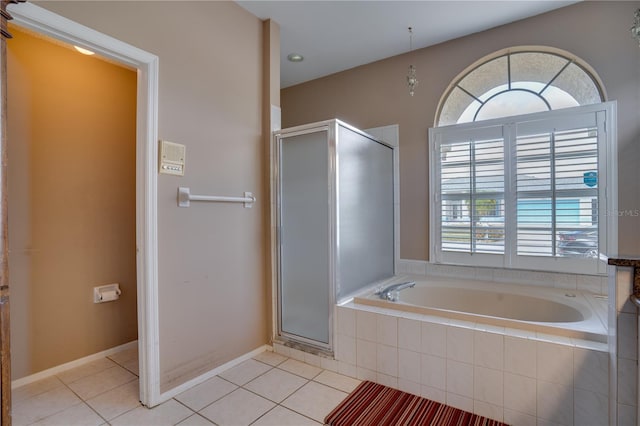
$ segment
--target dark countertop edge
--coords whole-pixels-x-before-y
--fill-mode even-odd
[[[640,259],[622,258],[608,258],[608,264],[610,265],[628,267],[633,267],[633,296],[632,301],[640,308],[640,303],[636,302],[640,299]]]
[[[610,265],[621,266],[636,267],[640,267],[640,259],[624,258],[609,258],[608,260],[608,264]]]

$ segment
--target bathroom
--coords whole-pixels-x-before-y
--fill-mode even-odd
[[[617,53],[629,46],[628,57],[612,64],[582,43],[585,36],[563,32],[575,22],[571,12],[582,7],[596,7],[597,3],[584,3],[559,11],[520,22],[515,33],[507,26],[438,45],[420,55],[404,55],[282,90],[283,127],[289,127],[336,115],[364,129],[398,123],[400,136],[400,252],[399,272],[418,279],[424,275],[539,285],[565,290],[584,290],[600,295],[609,295],[613,317],[609,317],[610,331],[617,329],[619,339],[610,338],[612,348],[601,342],[561,344],[561,339],[537,341],[525,332],[510,334],[487,325],[485,331],[469,324],[436,324],[424,320],[419,324],[414,312],[390,315],[388,310],[372,312],[370,308],[350,303],[337,309],[337,355],[339,371],[415,392],[439,401],[448,401],[447,386],[456,387],[455,403],[468,409],[476,407],[487,416],[521,424],[549,421],[564,424],[636,424],[637,396],[637,309],[627,298],[631,292],[631,268],[621,268],[611,284],[604,275],[567,274],[551,268],[536,272],[512,271],[496,267],[435,265],[430,263],[430,232],[428,188],[433,178],[428,161],[431,151],[425,142],[428,131],[437,121],[444,93],[463,70],[479,66],[476,60],[507,47],[504,40],[511,46],[543,45],[566,49],[587,62],[600,76],[608,100],[617,100],[618,128],[618,246],[615,254],[633,256],[639,253],[633,213],[637,206],[636,173],[630,157],[638,158],[630,147],[639,133],[636,107],[621,107],[626,102],[636,105],[626,87],[638,87],[629,73],[629,85],[618,86],[618,77],[606,76],[607,70],[633,68],[639,54],[626,32],[616,41],[605,41],[606,33],[592,34],[594,44],[612,46]],[[448,359],[440,352],[434,353],[403,336],[404,330],[413,329],[413,335],[436,339],[446,326],[457,338],[443,343],[467,354]],[[427,96],[399,98],[404,81],[395,81],[391,75],[410,62],[424,75],[415,91],[425,90]],[[489,367],[477,358],[469,358],[475,349],[495,346],[504,348],[503,356],[490,356],[497,363]],[[385,342],[379,332],[397,324],[399,333]],[[609,354],[617,363],[617,377],[609,377]],[[554,360],[567,359],[566,365],[549,363],[547,350],[554,354]],[[434,371],[446,372],[437,375],[436,387],[425,385],[424,381],[433,381]],[[474,386],[478,379],[497,384],[492,387]],[[369,81],[388,82],[370,90]],[[628,4],[625,14],[631,17],[635,4]],[[598,16],[614,18],[613,8]],[[445,360],[464,369],[447,369]],[[554,374],[540,369],[544,364],[554,369]],[[356,107],[361,98],[366,100],[366,108]],[[377,352],[378,357],[368,357],[360,354]],[[545,402],[544,394],[554,396]],[[537,361],[538,371],[531,370]]]
[[[234,4],[204,4],[185,7],[162,3],[152,12],[160,24],[155,27],[141,25],[149,11],[141,4],[119,4],[115,7],[57,2],[45,6],[52,11],[157,54],[161,60],[159,138],[188,144],[188,172],[183,179],[164,175],[158,177],[160,352],[164,391],[194,378],[211,366],[218,366],[271,342],[271,270],[265,252],[269,236],[268,210],[267,157],[263,117],[271,105],[281,105],[283,128],[336,117],[363,129],[398,124],[400,134],[400,250],[399,272],[420,275],[429,268],[428,156],[427,129],[433,126],[439,100],[455,76],[479,58],[511,46],[544,45],[566,50],[586,61],[600,76],[608,98],[618,102],[619,211],[632,211],[638,205],[636,164],[640,153],[634,142],[639,132],[635,113],[638,109],[637,76],[638,49],[627,33],[636,4],[586,2],[418,51],[351,70],[323,79],[270,93],[267,106],[263,101],[261,44],[255,42],[264,37],[263,23]],[[261,204],[249,210],[224,207],[220,209],[176,209],[176,187],[188,186],[206,193],[239,195],[251,189]],[[640,254],[636,242],[640,236],[635,216],[619,217],[618,253],[631,256]],[[403,77],[409,57],[422,75],[415,97],[407,96]],[[168,38],[160,28],[178,28],[190,37],[190,49],[185,49],[181,40]],[[635,353],[627,349],[623,358],[630,369],[622,377],[636,377]],[[620,400],[623,410],[635,419],[635,396]],[[624,305],[622,313],[627,329],[635,327],[634,310]],[[603,292],[606,287],[601,279],[584,279],[581,285]],[[230,22],[242,30],[243,35],[230,46],[228,34],[234,32]],[[595,31],[582,31],[584,25],[597,20],[607,23]],[[184,79],[184,63],[189,62],[190,79]],[[207,325],[223,322],[233,325],[225,329]],[[223,102],[218,99],[232,100],[224,103],[226,117],[219,114]],[[215,21],[215,25],[201,23],[204,16]],[[194,24],[187,27],[176,22],[176,18]],[[243,85],[228,84],[242,77]],[[124,14],[133,21],[117,21]],[[241,60],[233,52],[247,53]],[[221,69],[219,62],[224,56],[226,65]],[[216,297],[224,289],[226,298]],[[193,52],[211,52],[207,55],[197,55]],[[314,98],[313,106],[305,100]],[[623,28],[618,32],[606,29]]]

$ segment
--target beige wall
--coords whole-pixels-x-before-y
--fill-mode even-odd
[[[270,158],[271,160],[271,136],[273,131],[280,130],[280,29],[278,24],[270,19],[263,22],[263,60],[264,78],[262,107],[263,105],[263,151],[262,172],[264,201],[262,214],[263,218],[264,240],[263,253],[264,251],[266,286],[267,290],[265,298],[267,302],[267,309],[265,321],[268,325],[269,337],[274,335],[271,325],[274,311],[271,301],[274,295],[270,284],[275,280],[275,270],[272,266],[272,240],[275,234],[275,225],[272,229],[271,217],[272,205]]]
[[[250,351],[268,342],[267,294],[264,272],[263,185],[262,98],[263,94],[262,22],[233,2],[168,1],[57,1],[36,3],[63,16],[159,56],[159,138],[187,145],[185,177],[158,175],[159,306],[161,390],[163,391]],[[196,194],[241,196],[244,191],[253,191],[259,204],[248,210],[238,204],[210,203],[192,203],[191,208],[178,208],[176,202],[178,186],[187,186]]]
[[[594,2],[588,1],[490,30],[353,69],[281,90],[283,128],[330,118],[340,118],[360,128],[368,128],[390,124],[400,124],[401,257],[407,259],[428,260],[428,169],[427,136],[428,128],[433,126],[437,106],[440,98],[452,80],[469,65],[486,55],[511,46],[532,45],[550,46],[571,52],[590,64],[601,77],[610,100],[618,101],[619,210],[632,213],[640,210],[640,102],[640,50],[628,31],[640,2]],[[619,254],[640,256],[640,217],[628,216],[619,218]],[[405,82],[406,69],[412,62],[417,68],[419,83],[414,97],[409,97]],[[415,22],[415,33],[420,31],[419,22]]]
[[[136,73],[14,29],[10,31],[15,36],[8,45],[8,103],[9,205],[11,296],[12,374],[15,379],[137,339],[135,225],[135,117]],[[93,305],[92,287],[117,282],[123,291],[119,301]]]

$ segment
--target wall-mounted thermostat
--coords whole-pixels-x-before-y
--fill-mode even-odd
[[[159,154],[160,158],[159,173],[184,176],[186,146],[184,145],[162,140],[160,143],[160,150]]]

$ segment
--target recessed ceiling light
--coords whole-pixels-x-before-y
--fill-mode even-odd
[[[94,55],[94,52],[77,46],[74,46],[75,49],[79,52],[85,55]]]
[[[287,59],[292,62],[302,62],[304,59],[305,58],[301,55],[296,53],[292,53],[287,56]]]

